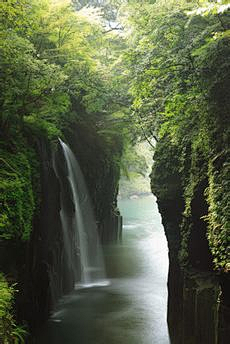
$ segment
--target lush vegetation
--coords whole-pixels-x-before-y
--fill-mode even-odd
[[[98,10],[91,8],[84,8],[77,11],[71,1],[50,1],[46,0],[34,1],[23,0],[19,1],[12,0],[1,3],[1,71],[0,126],[2,135],[1,148],[1,199],[2,209],[0,226],[2,238],[7,239],[17,238],[28,239],[36,200],[33,194],[32,186],[38,189],[39,178],[33,183],[33,170],[36,163],[36,154],[28,148],[31,137],[42,135],[53,141],[75,123],[85,123],[85,127],[94,127],[95,135],[100,137],[109,160],[115,151],[114,161],[118,162],[120,149],[122,143],[123,119],[128,103],[128,97],[125,91],[126,86],[118,72],[119,68],[119,58],[124,48],[123,40],[117,41],[117,36],[112,32],[107,32],[107,21]]]
[[[0,202],[1,206],[0,223],[0,238],[7,240],[28,240],[32,229],[32,224],[35,207],[35,197],[34,192],[36,192],[38,184],[33,186],[37,181],[35,179],[37,175],[36,169],[38,166],[34,155],[34,151],[26,145],[24,138],[16,135],[16,138],[7,142],[2,142],[0,150],[0,173],[1,177],[0,188]]]
[[[133,4],[129,6],[132,29],[129,40],[131,48],[126,57],[130,71],[132,81],[130,91],[134,99],[132,108],[134,121],[140,126],[146,137],[156,137],[158,142],[156,147],[157,151],[155,156],[156,162],[153,174],[153,189],[159,197],[173,197],[178,181],[180,185],[179,191],[183,194],[185,204],[184,217],[191,220],[191,206],[194,196],[202,181],[206,180],[207,187],[203,195],[206,199],[208,204],[208,213],[204,215],[208,225],[207,235],[216,268],[225,271],[229,270],[229,229],[230,225],[229,208],[229,194],[227,190],[229,183],[229,142],[230,133],[229,112],[229,75],[230,65],[229,54],[230,50],[229,29],[229,5],[227,1],[202,1],[198,2],[188,1],[146,1],[145,4]],[[190,227],[182,224],[183,248],[182,260],[186,263],[190,234]],[[158,169],[159,164],[163,167]]]
[[[19,343],[23,344],[26,332],[22,327],[18,327],[15,322],[14,316],[12,314],[13,302],[15,290],[15,286],[10,287],[1,273],[0,275],[0,339],[3,344]]]
[[[33,227],[35,216],[39,214],[39,207],[41,200],[40,181],[40,157],[37,150],[41,139],[51,144],[56,142],[58,137],[67,138],[73,145],[75,140],[78,154],[89,178],[89,183],[98,177],[98,193],[106,175],[117,173],[114,184],[119,176],[120,158],[126,129],[123,124],[129,101],[127,94],[127,85],[123,82],[124,76],[120,74],[121,66],[120,57],[125,47],[124,39],[118,39],[117,35],[108,26],[109,8],[105,14],[94,8],[86,8],[70,1],[34,0],[11,0],[0,2],[0,43],[1,55],[0,64],[1,74],[0,99],[0,243],[6,242],[19,245],[29,241]],[[9,303],[2,302],[2,311],[10,315],[13,296],[13,292],[4,281],[4,288],[9,292]],[[10,336],[14,339],[14,326],[10,326],[7,333],[2,327],[0,330],[4,343],[12,342]],[[14,271],[8,271],[13,279],[18,278]],[[93,169],[85,159],[90,156]],[[100,220],[102,209],[96,209]]]
[[[153,148],[146,142],[142,142],[132,146],[126,146],[126,149],[123,149],[123,154],[121,162],[121,166],[123,167],[121,171],[121,176],[119,186],[119,196],[122,198],[129,198],[147,195],[151,193],[150,184],[150,174],[153,162],[152,155],[153,157]]]
[[[188,250],[191,227],[187,224],[192,220],[192,204],[195,194],[203,182],[206,186],[201,195],[209,207],[202,220],[207,224],[207,237],[216,269],[223,272],[229,271],[229,230],[230,224],[229,201],[229,151],[230,123],[229,116],[230,76],[229,1],[155,0],[90,0],[7,0],[0,3],[0,45],[1,53],[0,66],[1,72],[0,95],[0,240],[29,241],[34,215],[39,209],[40,191],[39,161],[36,149],[37,138],[42,137],[51,142],[56,142],[57,138],[68,136],[78,149],[81,160],[91,179],[96,176],[99,181],[96,192],[100,192],[100,185],[105,177],[101,165],[105,166],[110,173],[119,175],[119,169],[123,168],[123,175],[146,174],[146,163],[133,149],[137,141],[146,140],[151,144],[156,140],[155,162],[152,178],[152,187],[158,198],[173,198],[175,194],[182,195],[185,203],[182,227],[181,259],[184,264],[189,264]],[[84,150],[93,156],[94,169],[90,168],[84,156]],[[111,176],[110,183],[116,182]]]

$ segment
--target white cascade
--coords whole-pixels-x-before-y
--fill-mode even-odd
[[[75,288],[99,286],[105,286],[109,284],[105,277],[105,270],[104,263],[100,241],[90,199],[81,169],[71,149],[60,139],[58,139],[62,148],[67,167],[68,181],[71,193],[74,210],[73,214],[70,219],[69,211],[67,213],[64,199],[62,199],[61,209],[60,213],[62,224],[64,243],[67,259],[69,269],[73,271],[75,282]],[[79,265],[80,260],[80,282],[79,279],[79,270],[76,265]],[[59,175],[56,170],[56,172],[60,180]]]

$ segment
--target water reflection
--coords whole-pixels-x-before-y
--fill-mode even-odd
[[[61,344],[65,343],[70,344],[169,344],[166,320],[167,296],[167,271],[168,267],[167,252],[167,246],[156,205],[152,196],[144,199],[120,201],[119,206],[124,217],[124,228],[122,244],[110,245],[105,248],[106,264],[106,269],[111,282],[111,286],[96,288],[87,288],[78,290],[63,299],[57,311],[52,317],[35,343],[42,344]]]

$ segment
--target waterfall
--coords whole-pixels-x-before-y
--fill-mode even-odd
[[[62,148],[66,164],[67,182],[68,186],[64,184],[56,163],[55,164],[55,170],[61,185],[62,193],[66,193],[66,189],[68,189],[68,193],[67,197],[61,197],[61,209],[60,214],[63,232],[64,246],[68,268],[72,273],[74,277],[75,288],[83,287],[104,286],[109,284],[105,277],[105,271],[102,251],[90,199],[81,169],[72,151],[64,142],[59,139],[60,144]],[[72,213],[68,209],[67,201],[72,204]]]

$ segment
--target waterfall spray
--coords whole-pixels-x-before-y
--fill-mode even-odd
[[[73,272],[75,281],[75,288],[82,287],[104,286],[109,284],[105,277],[105,271],[102,251],[90,199],[81,169],[71,149],[60,139],[58,139],[62,148],[67,168],[67,177],[71,200],[73,205],[73,214],[69,215],[66,210],[65,199],[62,197],[60,216],[61,217],[64,242],[64,246],[68,264],[68,268]],[[56,166],[55,170],[62,186],[61,177]],[[80,265],[80,282],[79,277],[79,263]]]

